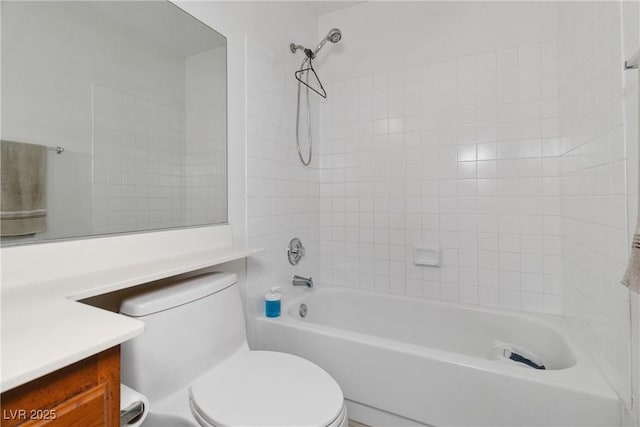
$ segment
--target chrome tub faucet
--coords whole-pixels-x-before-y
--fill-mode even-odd
[[[309,288],[313,288],[313,282],[312,277],[306,278],[295,274],[292,280],[292,285],[295,286],[305,286]]]

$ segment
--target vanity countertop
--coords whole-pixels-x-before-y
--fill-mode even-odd
[[[49,288],[34,286],[2,291],[2,336],[2,378],[0,386],[2,392],[37,378],[119,344],[144,332],[144,323],[140,321],[78,302],[68,298],[64,293],[58,293]]]
[[[194,251],[184,251],[162,256],[149,257],[150,248],[145,254],[146,258],[122,257],[130,262],[121,261],[101,260],[100,267],[78,267],[82,274],[72,275],[60,273],[59,277],[23,283],[17,280],[30,273],[18,274],[18,269],[24,269],[22,258],[26,252],[23,248],[17,248],[21,254],[2,248],[1,336],[2,342],[1,349],[0,392],[8,390],[128,340],[144,332],[143,322],[82,303],[77,300],[146,283],[163,278],[244,258],[262,250],[233,246],[206,248],[200,247]],[[82,257],[78,257],[78,263],[82,265]],[[91,252],[91,248],[85,247],[85,251]]]

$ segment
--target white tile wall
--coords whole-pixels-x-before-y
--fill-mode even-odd
[[[227,171],[226,156],[226,112],[223,107],[216,106],[186,113],[186,122],[187,126],[185,158],[186,196],[186,223],[191,225],[227,222],[227,196],[226,175]]]
[[[290,286],[292,275],[297,274],[318,278],[319,269],[318,234],[320,204],[317,163],[314,159],[311,167],[303,167],[298,157],[295,144],[295,130],[296,82],[293,77],[293,71],[299,64],[300,56],[293,57],[286,49],[276,52],[255,42],[249,42],[247,46],[247,231],[248,245],[267,249],[264,253],[248,259],[248,296],[258,303],[262,301],[262,295],[272,286]],[[306,248],[306,256],[295,268],[288,263],[285,248],[292,237],[299,237]],[[301,125],[304,147],[306,147],[306,121],[302,121]],[[317,109],[313,109],[313,116],[317,118]],[[313,98],[314,108],[317,101]]]
[[[93,83],[92,122],[93,173],[92,202],[93,233],[97,234],[179,226],[185,224],[185,177],[184,172],[185,116],[183,111]]]
[[[225,49],[221,48],[185,59],[185,96],[183,105],[169,106],[93,83],[92,121],[93,155],[92,215],[93,230],[96,234],[225,222],[227,218],[226,190],[226,86]]]
[[[553,39],[453,59],[332,82],[326,85],[330,96],[320,109],[321,134],[320,225],[323,282],[416,296],[535,311],[558,313],[562,312],[560,212],[560,192],[558,150],[557,45]],[[438,268],[416,266],[413,262],[413,247],[442,248],[442,266]]]
[[[616,391],[629,403],[631,393],[630,374],[630,311],[628,290],[620,284],[627,260],[628,248],[626,161],[624,103],[623,91],[621,2],[617,2],[559,3],[559,30],[560,122],[563,139],[559,146],[561,157],[560,165],[563,255],[564,311],[573,326],[580,332],[599,366]]]
[[[186,224],[206,224],[227,222],[227,188],[226,184],[227,164],[227,130],[226,91],[227,87],[226,70],[226,47],[221,47],[216,49],[187,58],[185,62],[186,76],[185,104],[186,116],[186,147],[185,151],[186,201]]]
[[[639,127],[640,113],[640,91],[639,72],[624,72],[625,85],[624,89],[625,95],[625,112],[627,147],[627,183],[629,230],[629,235],[634,232],[634,223],[637,217],[638,207],[638,145],[635,141],[640,141]],[[640,390],[640,295],[632,293],[631,298],[631,342],[632,346],[631,357],[631,377],[633,394],[636,396],[628,424],[640,426],[640,401],[637,397]],[[627,59],[640,50],[640,2],[622,2],[623,32],[623,55]]]

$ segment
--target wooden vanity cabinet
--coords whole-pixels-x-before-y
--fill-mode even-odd
[[[116,346],[3,393],[0,397],[1,415],[0,423],[1,427],[25,426],[70,427],[119,426],[120,386],[120,347]]]

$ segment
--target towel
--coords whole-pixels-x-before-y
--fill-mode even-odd
[[[638,216],[636,229],[633,238],[630,258],[627,267],[622,283],[630,289],[640,293],[640,177],[639,175],[638,189],[639,194],[638,201]],[[638,84],[639,94],[639,106],[640,104],[640,72],[638,72],[638,76],[639,80]],[[639,126],[638,135],[640,140],[640,118],[639,116],[638,121]],[[639,158],[640,156],[640,146],[639,148]],[[639,166],[639,173],[640,175],[640,164]]]
[[[47,150],[46,146],[6,141],[0,141],[0,236],[17,236],[34,234],[46,230],[46,184]]]

